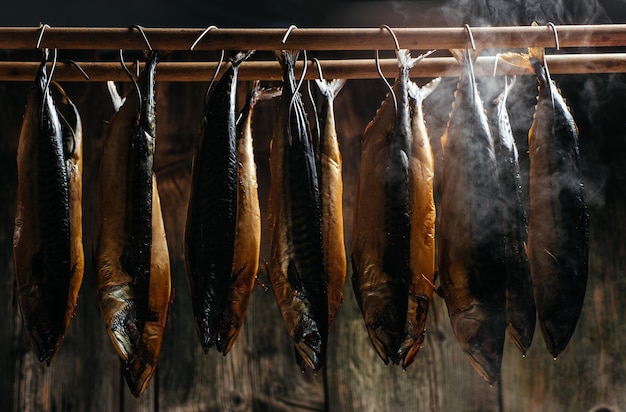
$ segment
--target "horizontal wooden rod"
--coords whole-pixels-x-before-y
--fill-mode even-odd
[[[211,30],[199,41],[194,50],[274,50],[283,49],[306,50],[357,50],[394,49],[394,42],[389,32],[382,28],[296,28],[291,31],[285,43],[282,42],[288,28],[217,28]],[[99,50],[144,50],[148,48],[139,30],[134,28],[74,27],[47,27],[42,35],[39,27],[0,27],[0,49],[35,49],[41,36],[39,47],[43,48]],[[506,26],[502,27],[471,27],[476,47],[480,49],[499,48],[555,47],[555,36],[550,26]],[[436,28],[392,28],[401,48],[419,50],[465,48],[470,47],[468,34],[464,27],[440,27]],[[604,25],[556,25],[560,47],[589,47],[626,46],[626,24],[608,24]],[[206,29],[200,28],[145,28],[143,30],[152,48],[158,50],[188,50]]]
[[[546,60],[551,74],[619,73],[626,72],[626,53],[547,55]],[[208,82],[216,68],[217,62],[161,62],[157,67],[156,80],[161,81],[194,82]],[[325,78],[369,79],[378,78],[374,59],[352,59],[350,60],[321,60],[320,64]],[[453,77],[459,75],[461,66],[453,57],[429,57],[417,64],[411,71],[411,78]],[[276,61],[247,61],[240,66],[239,80],[268,80],[280,81],[282,77],[282,70]],[[89,75],[89,81],[130,81],[119,62],[78,62],[77,64]],[[0,81],[32,81],[39,66],[37,62],[0,62]],[[72,63],[58,62],[53,76],[56,81],[88,81]],[[495,56],[479,56],[474,66],[476,75],[481,76],[493,75]],[[496,75],[526,75],[531,74],[528,70],[514,66],[499,59]],[[385,77],[394,78],[398,72],[397,59],[381,59],[380,64]],[[305,78],[310,79],[318,78],[318,71],[315,63],[309,61]],[[137,68],[136,63],[127,63],[129,70],[134,73]],[[296,67],[297,75],[302,71],[303,63],[299,61]],[[139,69],[143,69],[143,63],[139,63]]]

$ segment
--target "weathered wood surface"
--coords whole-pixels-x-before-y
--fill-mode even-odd
[[[470,367],[452,334],[443,300],[436,296],[430,312],[424,348],[406,372],[395,366],[385,367],[372,349],[347,276],[344,302],[331,331],[327,363],[319,374],[301,373],[294,360],[294,351],[271,292],[256,287],[240,336],[227,357],[214,352],[204,355],[195,331],[183,257],[183,235],[193,149],[199,130],[204,84],[173,83],[157,85],[157,147],[156,168],[170,252],[175,293],[158,370],[149,388],[138,401],[131,395],[121,375],[120,364],[106,334],[98,306],[92,265],[95,189],[99,160],[108,120],[113,110],[103,83],[65,85],[66,91],[75,101],[85,122],[84,239],[87,266],[76,313],[57,358],[48,369],[36,360],[28,342],[15,297],[12,258],[12,240],[16,182],[15,155],[28,84],[0,82],[0,161],[0,194],[0,263],[4,270],[0,298],[4,314],[0,319],[0,410],[12,411],[311,411],[379,411],[390,410],[441,411],[569,411],[622,410],[626,407],[625,326],[626,266],[626,211],[622,189],[626,175],[623,157],[626,135],[622,125],[624,100],[610,85],[608,76],[589,79],[608,96],[601,107],[585,106],[584,77],[572,82],[564,92],[569,100],[582,105],[573,111],[581,129],[581,147],[591,212],[590,276],[583,314],[570,344],[556,362],[548,355],[538,329],[531,349],[524,359],[510,342],[506,343],[502,381],[490,388]],[[338,132],[344,161],[344,199],[346,246],[350,252],[353,196],[362,131],[375,112],[386,90],[379,81],[349,81],[336,100]],[[266,212],[269,183],[268,143],[275,110],[271,102],[260,102],[255,113],[254,132],[263,219],[262,260],[269,256]],[[427,102],[427,119],[435,149],[448,116],[445,107],[452,99],[453,84],[441,89],[437,105],[431,96]],[[520,109],[534,100],[532,81],[528,86],[528,97],[512,104],[515,134],[523,136],[533,115]],[[262,263],[259,281],[268,282]]]

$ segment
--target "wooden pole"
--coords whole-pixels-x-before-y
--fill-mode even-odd
[[[209,31],[193,50],[274,50],[287,48],[301,50],[357,50],[392,49],[396,46],[389,32],[382,28],[296,28],[291,31],[286,41],[282,43],[288,28],[217,28]],[[34,49],[39,41],[42,48],[105,50],[125,49],[144,50],[148,46],[137,28],[70,27],[47,27],[42,36],[40,27],[0,27],[0,48],[11,49]],[[554,32],[550,26],[506,26],[502,27],[479,27],[471,28],[476,47],[480,49],[499,48],[555,47]],[[422,50],[462,48],[470,47],[468,33],[464,27],[441,27],[437,28],[392,28],[401,48]],[[560,25],[555,27],[561,47],[601,47],[626,45],[626,24],[608,24],[604,25]],[[162,50],[188,50],[205,30],[201,28],[142,28],[153,49]]]
[[[551,74],[611,73],[626,72],[626,53],[548,55],[546,59]],[[76,62],[88,74],[89,79],[85,78],[72,63],[58,62],[54,72],[54,79],[58,81],[130,81],[118,62]],[[216,68],[216,62],[163,62],[158,65],[156,77],[158,81],[208,82]],[[374,59],[349,59],[347,60],[321,60],[320,64],[325,78],[372,79],[378,77]],[[459,75],[461,66],[452,57],[435,57],[424,59],[411,70],[412,78],[454,77]],[[242,64],[239,74],[239,80],[282,80],[282,71],[277,61],[249,61]],[[0,81],[32,81],[39,66],[38,62],[0,62]],[[474,67],[477,76],[491,76],[494,70],[495,56],[482,56],[477,59]],[[516,67],[499,59],[496,75],[528,75],[532,73],[522,68]],[[397,73],[397,59],[380,59],[381,68],[386,77],[393,78]],[[305,79],[314,79],[319,76],[314,62],[309,62]],[[128,63],[127,66],[132,73],[136,72],[136,63]],[[296,64],[296,73],[301,73],[303,62]],[[141,70],[144,63],[139,63]]]

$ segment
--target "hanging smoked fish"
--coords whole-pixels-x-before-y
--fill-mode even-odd
[[[270,154],[270,168],[271,176],[269,210],[269,224],[271,240],[271,249],[268,270],[273,292],[288,332],[295,346],[298,363],[303,370],[307,366],[317,371],[322,367],[325,359],[328,330],[327,272],[324,263],[322,225],[319,184],[309,126],[301,97],[297,89],[294,68],[298,51],[275,51],[283,71],[283,89],[272,139]]]
[[[530,69],[536,74],[539,86],[534,118],[529,133],[530,181],[530,210],[528,234],[530,268],[540,328],[548,351],[556,358],[566,347],[574,331],[582,309],[587,284],[589,244],[589,221],[579,157],[577,126],[564,100],[550,76],[544,61],[544,49],[531,47],[529,55],[506,55],[507,61]]]
[[[497,380],[500,374],[506,325],[505,312],[505,283],[504,244],[502,214],[497,165],[494,152],[493,140],[486,115],[476,87],[471,58],[467,49],[459,59],[463,64],[447,129],[442,138],[443,158],[441,214],[439,232],[439,267],[440,283],[448,310],[453,331],[471,365],[491,385]]]
[[[138,82],[134,84],[122,105],[111,120],[101,161],[98,194],[98,214],[95,254],[96,277],[100,306],[110,339],[122,362],[124,376],[132,393],[138,397],[144,392],[156,369],[169,308],[171,287],[169,256],[153,164],[156,125],[154,91],[154,79],[159,53],[152,51]]]
[[[506,286],[506,320],[508,333],[524,356],[532,344],[536,321],[536,309],[533,293],[526,247],[528,240],[527,218],[524,206],[518,155],[512,131],[506,106],[507,98],[515,83],[515,77],[511,81],[505,76],[505,89],[492,103],[492,108],[488,112],[492,132],[500,182],[500,188],[504,205],[503,213],[505,242]]]
[[[252,121],[254,108],[258,101],[270,99],[280,94],[280,90],[260,88],[260,81],[256,81],[248,95],[245,105],[240,114],[237,124],[236,156],[238,177],[237,182],[237,193],[236,224],[232,271],[227,298],[216,343],[217,349],[226,355],[234,343],[241,327],[255,282],[259,263],[261,232],[261,224],[256,173],[256,166],[254,160],[252,132]]]
[[[59,349],[74,314],[84,272],[84,256],[82,240],[82,124],[77,108],[57,84],[63,103],[69,107],[69,115],[61,122],[49,88],[51,81],[46,69],[47,50],[28,99],[19,139],[17,157],[18,186],[13,246],[18,302],[31,343],[39,360],[49,365]]]
[[[227,325],[223,325],[225,311],[230,304],[229,291],[237,282],[243,268],[234,266],[236,236],[251,236],[249,240],[240,239],[239,243],[249,241],[256,245],[258,234],[255,223],[252,231],[237,233],[238,203],[238,181],[236,103],[237,76],[240,65],[251,55],[251,51],[246,53],[238,53],[232,60],[228,69],[217,83],[208,92],[205,104],[202,128],[194,159],[185,235],[185,252],[188,278],[196,327],[203,349],[206,353],[216,343],[219,350],[225,353],[232,343],[233,336]],[[243,219],[255,219],[246,213],[257,213],[250,209],[242,212]],[[237,253],[250,253],[253,261],[257,246],[253,249]],[[226,322],[241,322],[230,318]],[[237,259],[246,259],[238,254]],[[242,203],[242,207],[253,207]],[[225,336],[220,335],[223,327]],[[248,184],[256,184],[250,180]],[[249,175],[244,178],[252,179]],[[253,202],[252,196],[248,201]]]
[[[343,299],[343,291],[345,283],[347,265],[344,238],[342,197],[343,193],[342,168],[342,160],[335,127],[334,104],[334,99],[346,83],[346,79],[337,79],[330,81],[316,78],[316,83],[323,96],[323,100],[320,117],[322,121],[319,143],[316,154],[317,159],[317,167],[321,197],[322,225],[324,260],[328,277],[328,324],[330,329]]]
[[[354,215],[352,262],[353,269],[352,282],[355,295],[363,316],[370,339],[377,353],[387,365],[390,359],[394,364],[408,365],[416,352],[413,340],[420,341],[422,337],[416,337],[415,325],[407,325],[407,314],[409,303],[408,291],[414,279],[412,270],[417,261],[412,261],[412,190],[410,186],[414,179],[410,170],[410,159],[412,155],[412,128],[410,106],[408,93],[409,71],[421,57],[412,60],[408,50],[397,50],[399,73],[393,87],[393,93],[388,94],[373,119],[365,129],[361,151],[361,162],[357,185]],[[405,341],[405,327],[412,337]],[[411,306],[418,303],[411,297]],[[432,278],[432,273],[424,275]]]
[[[425,338],[425,330],[428,311],[434,290],[435,254],[435,227],[436,213],[433,190],[434,178],[434,160],[423,112],[423,101],[436,89],[442,78],[437,78],[420,87],[414,82],[408,82],[408,91],[411,107],[411,132],[412,136],[411,153],[409,167],[410,172],[409,179],[411,218],[411,233],[410,237],[411,247],[411,277],[408,289],[408,301],[404,337],[399,349],[399,354],[402,359],[402,366],[406,369],[414,360]]]

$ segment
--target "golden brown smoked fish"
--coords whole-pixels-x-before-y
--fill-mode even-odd
[[[18,300],[30,341],[39,360],[49,365],[59,349],[74,314],[78,295],[84,272],[84,261],[82,237],[82,127],[78,111],[59,86],[64,104],[69,105],[70,113],[65,124],[60,122],[56,107],[49,89],[50,82],[44,61],[40,66],[28,100],[19,139],[17,158],[18,185],[13,247]]]
[[[317,150],[317,166],[321,196],[322,224],[324,259],[328,276],[328,323],[330,329],[343,299],[343,291],[345,283],[347,265],[344,238],[342,197],[343,193],[342,168],[342,160],[335,127],[334,104],[334,99],[345,84],[346,79],[336,79],[331,81],[315,80],[323,96],[323,101],[320,116],[322,121],[320,141]]]
[[[548,351],[556,358],[566,347],[575,329],[583,304],[587,282],[589,243],[588,214],[579,157],[577,126],[563,98],[553,82],[543,61],[543,49],[531,49],[529,62],[538,79],[539,91],[533,122],[529,134],[530,182],[529,257],[539,323]]]
[[[218,350],[225,355],[233,345],[241,327],[255,282],[259,263],[261,232],[261,225],[255,162],[253,150],[252,123],[254,108],[259,100],[270,99],[278,94],[274,90],[261,88],[257,80],[247,98],[246,103],[240,114],[237,124],[236,158],[238,171],[237,188],[236,232],[234,247],[232,272],[227,299],[216,345]]]
[[[527,218],[524,206],[518,155],[512,131],[506,106],[507,98],[515,83],[515,77],[511,80],[505,76],[505,90],[492,102],[492,106],[488,113],[493,137],[502,197],[504,205],[505,262],[506,266],[506,320],[508,333],[522,354],[526,354],[532,343],[536,322],[536,308],[534,300],[528,258],[526,251],[526,247],[528,239]]]
[[[408,50],[399,50],[397,54],[399,70],[393,89],[397,102],[397,109],[394,105],[393,95],[389,92],[374,118],[365,129],[361,151],[361,162],[358,178],[354,216],[352,260],[353,271],[352,280],[354,292],[361,309],[370,340],[377,352],[386,365],[390,360],[397,365],[405,355],[400,348],[403,340],[408,306],[408,289],[412,281],[411,264],[411,200],[409,163],[412,150],[412,133],[408,92],[409,70],[419,59],[411,59]]]
[[[228,342],[221,342],[220,330],[224,312],[228,303],[229,289],[233,280],[233,260],[236,234],[237,210],[238,172],[236,139],[236,99],[237,79],[239,66],[252,52],[237,54],[232,60],[228,69],[217,83],[209,90],[205,104],[202,129],[194,157],[191,190],[189,201],[185,234],[185,250],[188,278],[196,327],[204,351],[208,352],[211,347],[219,341],[218,349],[223,350],[228,346]],[[255,233],[242,233],[243,237]]]
[[[471,365],[491,385],[498,379],[500,373],[506,325],[505,314],[505,281],[504,248],[502,215],[497,166],[494,151],[493,142],[484,108],[477,90],[470,57],[466,51],[462,60],[463,64],[447,129],[442,139],[443,157],[441,216],[439,233],[439,268],[440,282],[454,333]]]
[[[399,349],[399,354],[402,359],[403,368],[408,367],[414,360],[424,340],[427,314],[434,290],[435,254],[435,226],[436,214],[433,191],[434,175],[434,159],[423,115],[423,102],[440,83],[440,77],[421,87],[413,82],[408,82],[408,90],[411,106],[411,124],[412,136],[409,183],[411,215],[411,253],[410,257],[411,277],[408,289],[408,302],[404,338]]]
[[[124,376],[132,393],[138,398],[147,387],[156,369],[169,308],[171,287],[169,257],[155,175],[152,169],[155,144],[155,117],[154,78],[159,52],[151,52],[137,85],[133,86],[119,110],[111,120],[101,162],[99,180],[96,254],[96,276],[100,306],[110,339],[122,362]]]
[[[306,366],[318,371],[324,363],[327,343],[328,322],[327,275],[325,267],[322,244],[322,224],[319,186],[309,127],[301,96],[297,90],[294,67],[298,51],[275,51],[283,71],[283,89],[272,139],[270,153],[270,168],[271,176],[269,210],[269,222],[271,241],[269,275],[274,295],[288,332],[295,346],[297,362],[303,370]]]

